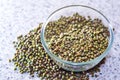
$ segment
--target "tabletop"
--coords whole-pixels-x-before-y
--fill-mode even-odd
[[[102,74],[100,75],[96,78],[90,78],[90,80],[119,80],[120,78],[120,0],[0,0],[0,80],[39,80],[38,76],[33,78],[28,75],[30,74],[21,74],[17,71],[14,71],[14,65],[8,62],[8,60],[14,56],[15,50],[12,43],[20,34],[26,34],[32,29],[33,29],[39,25],[39,23],[44,22],[51,13],[55,10],[61,7],[68,5],[87,5],[92,7],[102,12],[110,21],[115,30],[114,33],[114,42],[112,46],[112,48],[106,58],[105,64],[104,64],[100,67],[101,71]]]

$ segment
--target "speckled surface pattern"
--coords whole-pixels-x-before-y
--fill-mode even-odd
[[[90,78],[90,80],[120,80],[120,0],[0,0],[0,80],[40,80],[39,78],[35,77],[33,78],[28,75],[30,74],[21,74],[17,71],[14,71],[14,66],[13,64],[8,62],[8,59],[13,57],[15,50],[12,43],[15,39],[16,41],[17,36],[21,34],[27,34],[29,31],[30,30],[35,28],[40,22],[44,22],[49,15],[51,13],[55,10],[61,7],[66,5],[77,4],[81,4],[88,5],[97,9],[103,13],[110,21],[112,25],[115,29],[114,33],[115,37],[114,42],[112,48],[110,52],[107,56],[105,64],[104,64],[100,67],[102,75],[101,73],[98,78]]]

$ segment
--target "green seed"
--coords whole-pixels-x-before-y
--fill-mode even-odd
[[[105,36],[103,39],[103,34],[99,33],[99,30],[101,30],[101,27],[98,29],[96,29],[98,31],[94,34],[92,33],[95,29],[96,28],[92,28],[93,25],[91,21],[90,23],[86,18],[79,15],[80,14],[75,14],[74,17],[70,16],[68,18],[66,17],[62,17],[57,21],[53,21],[48,24],[48,29],[46,29],[48,33],[47,34],[45,33],[46,38],[52,48],[54,48],[50,50],[55,50],[55,55],[60,56],[62,59],[77,62],[84,62],[90,60],[98,56],[103,52],[106,47],[107,43],[108,45],[108,41]],[[87,71],[83,74],[79,73],[71,73],[62,69],[57,65],[55,63],[48,55],[44,50],[44,49],[39,38],[40,38],[40,31],[42,24],[40,24],[39,27],[33,30],[32,30],[26,35],[25,36],[21,35],[18,37],[18,41],[15,41],[14,43],[16,50],[15,56],[12,60],[15,64],[16,67],[15,70],[19,69],[20,73],[26,73],[24,72],[30,73],[31,76],[35,76],[32,74],[36,73],[39,75],[37,76],[44,78],[42,79],[55,80],[60,80],[58,79],[66,80],[70,79],[71,80],[75,80],[79,78],[77,78],[77,74],[78,74],[82,75],[81,79],[85,80],[89,80],[86,78],[88,78],[86,74],[89,73],[93,72],[92,74],[99,72],[99,67],[97,67],[91,70],[92,71]],[[95,46],[98,46],[97,42],[96,42],[94,47],[93,43],[93,39],[97,40],[97,38],[100,39],[100,45],[101,45],[98,53],[97,54],[93,53],[96,52],[98,47]],[[104,32],[104,28],[103,30],[104,34],[107,35],[107,32]],[[99,38],[97,34],[101,34]],[[57,27],[53,29],[54,26],[59,26]],[[93,36],[93,38],[88,36],[91,35]],[[73,18],[76,19],[74,22]],[[73,31],[71,31],[72,29],[73,27]],[[99,23],[99,26],[102,26],[100,25]],[[55,76],[52,75],[56,74],[55,75]],[[90,33],[91,31],[91,34],[88,33]],[[62,31],[62,35],[61,33]]]

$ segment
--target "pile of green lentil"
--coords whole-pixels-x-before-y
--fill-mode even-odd
[[[27,34],[23,36],[24,35],[20,35],[17,39],[18,40],[13,42],[16,50],[16,52],[14,56],[14,58],[9,60],[10,62],[14,62],[15,68],[15,70],[19,70],[21,74],[24,73],[28,73],[33,77],[34,77],[34,73],[37,73],[38,77],[41,77],[42,79],[49,80],[89,80],[89,78],[88,74],[93,76],[97,77],[96,73],[101,71],[100,70],[99,68],[101,64],[104,64],[105,60],[105,59],[100,62],[97,66],[92,69],[88,70],[89,71],[74,73],[76,72],[69,72],[62,69],[57,65],[54,62],[48,55],[44,50],[44,48],[42,46],[40,39],[40,31],[42,24],[40,24],[39,27],[33,30],[32,30]]]
[[[51,48],[52,53],[59,57],[60,58],[67,61],[78,62],[84,62],[89,61],[97,57],[103,53],[107,47],[108,45],[108,41],[109,33],[108,28],[104,25],[103,24],[101,20],[97,18],[96,19],[92,19],[90,16],[86,17],[84,17],[80,15],[77,13],[76,13],[71,16],[68,17],[62,16],[59,19],[48,23],[45,34],[46,40],[49,45],[48,46],[50,50]]]

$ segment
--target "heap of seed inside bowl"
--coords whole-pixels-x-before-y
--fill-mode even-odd
[[[51,50],[53,54],[54,54],[60,58],[67,61],[78,62],[84,62],[89,61],[97,57],[103,53],[106,49],[108,45],[108,41],[109,33],[108,29],[103,23],[100,19],[97,18],[93,19],[89,16],[88,17],[84,17],[80,15],[77,13],[76,13],[71,16],[67,17],[63,16],[57,20],[53,21],[48,23],[45,33],[45,37],[48,44],[49,49]]]
[[[104,64],[105,60],[105,59],[100,62],[97,66],[90,70],[83,72],[79,72],[77,73],[73,72],[69,72],[62,69],[57,65],[55,63],[48,55],[44,50],[44,48],[42,46],[40,39],[40,31],[42,24],[40,24],[39,27],[33,30],[32,30],[27,34],[23,36],[24,35],[20,35],[17,39],[18,40],[13,42],[16,50],[16,52],[13,58],[13,59],[8,60],[11,62],[11,61],[14,62],[15,67],[14,70],[20,70],[18,71],[22,74],[25,73],[29,73],[33,78],[35,73],[37,73],[38,77],[39,77],[46,80],[89,80],[89,78],[88,74],[94,76],[92,77],[97,77],[96,73],[100,72],[100,69],[99,68],[101,64]]]

